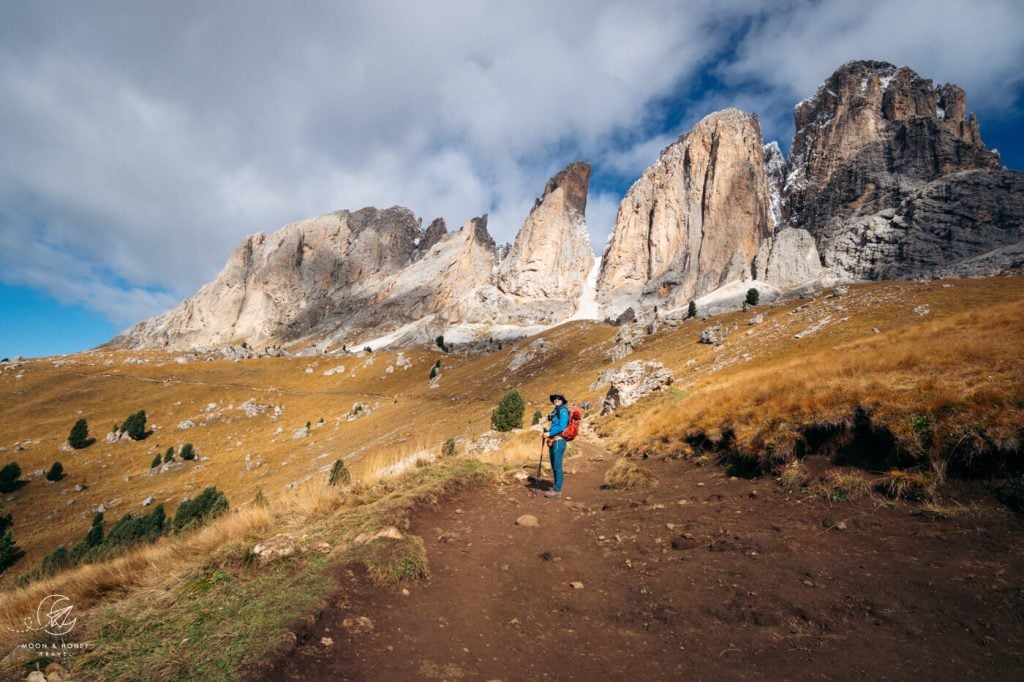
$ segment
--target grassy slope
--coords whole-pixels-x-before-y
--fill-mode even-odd
[[[603,425],[621,450],[676,455],[718,450],[741,469],[777,471],[796,456],[811,451],[840,456],[882,472],[894,467],[918,467],[939,483],[947,473],[997,473],[1019,469],[1024,409],[1024,361],[1020,340],[1024,338],[1024,294],[1019,277],[928,284],[898,283],[864,287],[848,297],[819,299],[800,310],[772,310],[757,328],[742,323],[719,354],[722,363],[734,362],[711,382],[704,378],[689,382],[696,394],[685,400],[664,399],[625,410]],[[792,336],[825,316],[834,319],[832,326],[798,340]],[[920,316],[911,309],[926,302],[930,312]]]
[[[321,485],[289,492],[287,485],[311,477],[318,482],[335,458],[347,458],[357,478],[371,480],[376,469],[422,450],[437,452],[445,436],[474,437],[489,428],[489,412],[505,389],[518,386],[527,402],[527,415],[548,409],[546,395],[558,389],[576,401],[598,401],[607,386],[589,388],[606,361],[615,329],[592,323],[572,323],[544,333],[552,349],[514,374],[506,370],[512,354],[530,341],[484,356],[441,355],[437,349],[408,351],[413,367],[386,372],[396,355],[380,352],[361,358],[292,358],[176,364],[164,353],[93,353],[38,360],[0,369],[1,463],[16,460],[27,474],[61,460],[69,477],[56,484],[37,478],[3,500],[15,518],[14,535],[27,555],[2,577],[4,582],[32,568],[59,543],[79,540],[88,528],[90,508],[106,503],[108,525],[151,495],[172,513],[179,500],[215,483],[239,511],[209,530],[181,540],[166,540],[108,566],[88,566],[4,596],[4,613],[38,599],[37,591],[59,587],[88,613],[104,652],[90,663],[105,674],[120,670],[118,660],[153,666],[152,677],[192,668],[223,672],[257,650],[232,650],[216,661],[203,661],[208,639],[235,626],[203,610],[214,600],[252,601],[253,586],[272,597],[279,588],[307,594],[290,609],[252,631],[252,639],[271,645],[284,622],[313,604],[330,585],[319,579],[327,559],[313,552],[281,568],[256,570],[241,559],[255,541],[314,519],[332,519],[327,529],[309,534],[340,548],[331,557],[347,556],[347,538],[390,519],[389,515],[345,516],[353,499],[324,494]],[[764,309],[765,323],[748,327],[752,312],[737,312],[659,332],[620,364],[639,358],[661,361],[676,373],[675,387],[599,423],[613,445],[624,452],[687,453],[686,437],[699,430],[713,438],[732,428],[738,449],[756,459],[791,454],[805,425],[848,424],[856,406],[868,407],[906,446],[921,445],[920,415],[931,417],[932,449],[948,448],[948,437],[964,437],[963,426],[984,427],[985,439],[969,435],[960,442],[1001,442],[1004,454],[1016,456],[1013,425],[1021,424],[1024,277],[927,283],[897,282],[855,286],[846,297],[788,302]],[[109,427],[142,408],[157,427],[146,441],[106,444],[102,439]],[[154,454],[191,441],[204,461],[179,471],[147,476]],[[130,628],[147,620],[129,618],[142,603],[159,606],[173,624],[144,638]],[[57,452],[75,420],[84,415],[99,442],[80,452]],[[697,344],[699,330],[713,323],[735,329],[722,347]],[[478,472],[442,467],[434,488],[411,479],[406,490],[434,490],[445,481],[473,478]],[[285,408],[276,421],[267,413],[249,419],[235,408],[247,399]],[[430,390],[426,377],[436,358],[442,358],[441,386]],[[192,645],[165,656],[167,644],[184,631]],[[357,400],[374,409],[351,422],[345,417]],[[260,489],[271,500],[270,512],[248,504]],[[513,443],[518,457],[534,452],[526,435]],[[799,340],[792,337],[827,317],[830,323]],[[308,420],[315,425],[309,438],[291,438]],[[201,425],[184,432],[174,426],[187,418]],[[325,378],[324,371],[343,364],[347,372]],[[147,365],[123,364],[128,356],[148,359]],[[246,456],[265,465],[245,472]],[[925,317],[912,311],[923,303],[930,307]],[[219,417],[203,418],[210,402]],[[143,552],[164,552],[159,562]],[[389,487],[396,499],[413,499]],[[414,474],[430,478],[433,467]],[[920,446],[913,456],[933,454]]]

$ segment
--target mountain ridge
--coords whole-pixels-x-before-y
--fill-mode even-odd
[[[955,85],[935,85],[909,68],[875,61],[851,61],[838,68],[812,95],[793,108],[796,131],[788,160],[774,142],[764,144],[757,115],[730,108],[709,114],[662,151],[624,196],[600,264],[596,290],[600,317],[614,317],[627,308],[651,310],[679,308],[721,290],[740,290],[746,282],[769,297],[818,283],[953,274],[984,274],[1024,266],[1024,173],[1001,168],[998,154],[985,148],[976,116],[967,114],[966,93]],[[178,349],[232,343],[255,345],[301,344],[332,351],[362,339],[388,336],[396,346],[426,343],[445,333],[463,343],[493,342],[579,317],[583,285],[594,263],[585,214],[591,165],[576,161],[549,179],[510,247],[499,250],[486,229],[486,216],[468,221],[459,232],[448,233],[442,217],[423,230],[421,220],[405,207],[337,212],[290,224],[271,235],[246,237],[216,279],[173,310],[140,323],[109,341],[109,347]]]

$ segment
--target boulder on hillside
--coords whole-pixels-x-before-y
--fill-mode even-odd
[[[524,349],[516,352],[508,366],[508,370],[514,372],[527,364],[539,355],[547,352],[552,344],[541,337],[532,342]]]
[[[721,324],[717,324],[703,330],[700,335],[699,342],[703,344],[715,345],[719,345],[724,342],[727,333]]]
[[[297,546],[293,537],[287,534],[279,534],[266,541],[258,544],[253,548],[251,553],[261,562],[265,562],[270,561],[276,558],[290,556],[295,554],[297,550]]]
[[[651,361],[633,361],[624,365],[620,369],[603,372],[600,377],[612,383],[602,403],[602,414],[606,414],[620,408],[634,403],[644,396],[672,383],[673,375],[662,363]]]
[[[611,362],[617,362],[622,359],[635,352],[639,346],[643,343],[644,337],[644,330],[641,324],[637,323],[632,323],[621,326],[615,337],[613,346],[607,355]]]

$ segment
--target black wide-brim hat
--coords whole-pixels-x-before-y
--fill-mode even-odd
[[[556,399],[560,399],[563,403],[567,403],[568,402],[564,396],[556,393],[549,396],[549,401],[553,403]]]

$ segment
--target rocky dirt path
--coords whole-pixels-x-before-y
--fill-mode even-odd
[[[776,481],[732,479],[720,469],[679,462],[644,462],[661,480],[655,488],[625,493],[599,487],[612,459],[592,441],[567,463],[566,497],[560,501],[542,498],[519,482],[463,492],[416,515],[413,530],[424,538],[430,562],[430,581],[389,588],[374,588],[353,566],[338,569],[343,590],[300,632],[296,649],[261,680],[589,680],[1024,679],[1024,523],[1001,508],[987,503],[979,513],[942,521],[911,513],[913,506],[880,506],[877,500],[835,505],[781,488]],[[536,528],[515,524],[524,513],[537,517]]]

